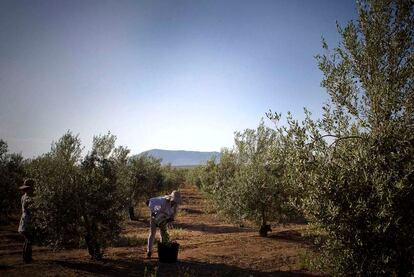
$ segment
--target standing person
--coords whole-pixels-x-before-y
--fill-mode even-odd
[[[156,228],[159,227],[161,231],[161,242],[166,239],[168,239],[168,235],[166,231],[166,224],[173,221],[176,215],[178,209],[178,205],[182,203],[181,196],[180,192],[175,190],[169,195],[152,198],[148,201],[148,206],[150,210],[150,233],[148,238],[147,253],[147,257],[150,258],[151,257],[153,245],[156,233]]]
[[[24,183],[19,189],[23,191],[24,193],[21,199],[22,213],[18,230],[19,233],[22,234],[25,240],[23,247],[23,259],[26,264],[32,262],[32,244],[34,237],[33,227],[31,221],[33,210],[33,195],[34,187],[35,183],[33,179],[27,179]]]

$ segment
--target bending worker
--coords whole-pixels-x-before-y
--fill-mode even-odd
[[[148,238],[147,251],[147,257],[150,258],[151,257],[153,245],[156,233],[156,228],[159,227],[161,231],[161,243],[164,240],[168,240],[168,235],[166,231],[166,225],[174,220],[178,209],[178,205],[182,203],[181,197],[181,193],[178,191],[174,191],[169,195],[151,198],[148,203],[148,206],[150,210],[150,233]]]

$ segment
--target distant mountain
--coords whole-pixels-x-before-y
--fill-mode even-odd
[[[162,165],[169,164],[169,163],[174,166],[194,166],[204,164],[213,157],[220,158],[220,152],[205,152],[193,151],[177,150],[173,150],[151,149],[153,150],[144,151],[138,155],[145,155],[152,156],[156,158],[162,158]]]

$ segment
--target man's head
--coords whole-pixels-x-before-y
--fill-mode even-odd
[[[175,189],[171,194],[167,196],[167,199],[171,201],[173,205],[174,204],[180,204],[182,203],[181,194],[179,191],[175,191]]]
[[[18,188],[21,190],[25,193],[32,194],[34,190],[35,181],[32,179],[26,179],[24,182],[24,184]]]

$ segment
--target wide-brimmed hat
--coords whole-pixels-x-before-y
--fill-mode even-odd
[[[175,203],[180,204],[182,203],[181,193],[179,191],[175,191],[175,190],[169,195],[167,195],[167,199],[171,200],[169,201],[174,201]]]
[[[24,184],[18,188],[21,190],[33,189],[33,187],[35,183],[33,179],[26,179],[24,182]]]

